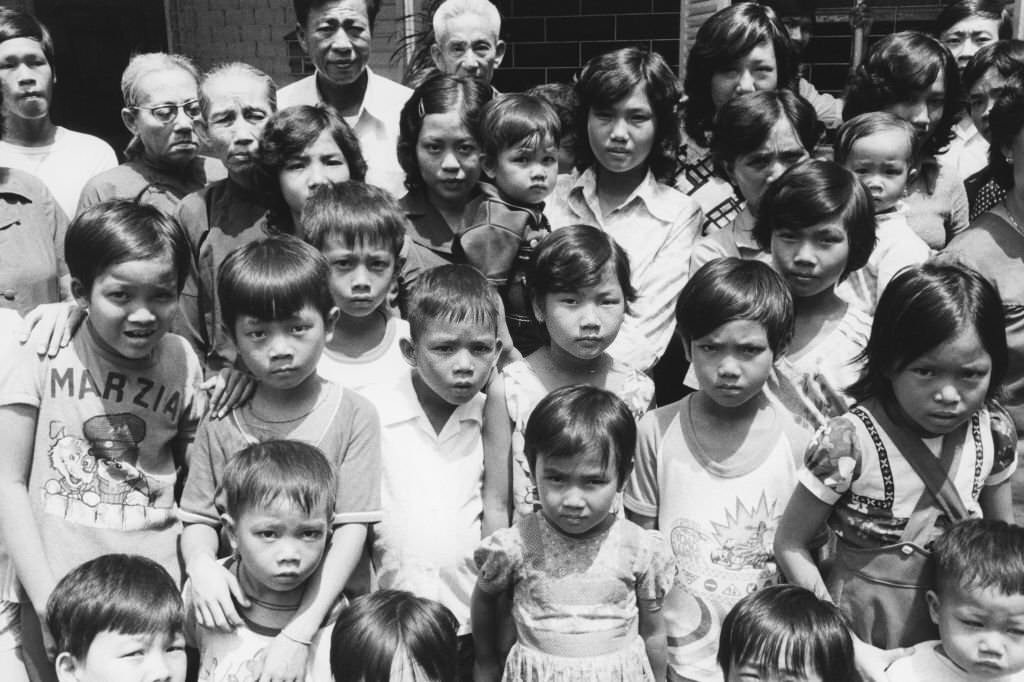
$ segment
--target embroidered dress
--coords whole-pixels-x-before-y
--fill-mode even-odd
[[[584,540],[566,535],[553,526],[539,511],[522,518],[515,526],[495,532],[482,543],[474,555],[479,571],[478,588],[492,594],[514,588],[512,613],[519,636],[506,661],[503,679],[508,682],[646,682],[654,679],[642,640],[638,633],[638,601],[661,603],[674,578],[673,559],[665,541],[657,531],[644,530],[631,522],[617,518],[606,530]]]
[[[680,170],[676,177],[676,188],[696,201],[702,210],[704,217],[701,229],[702,234],[707,235],[721,229],[727,228],[745,206],[745,202],[730,183],[716,174],[712,160],[710,150],[700,145],[681,130],[682,141],[677,154]]]
[[[509,415],[513,423],[512,444],[512,498],[517,519],[534,511],[536,501],[530,477],[529,465],[524,454],[524,435],[527,421],[534,408],[549,392],[527,361],[521,360],[509,364],[502,371],[505,384],[506,401]],[[617,363],[609,373],[623,376],[614,392],[626,403],[635,418],[640,419],[651,405],[654,394],[654,384],[647,375]]]

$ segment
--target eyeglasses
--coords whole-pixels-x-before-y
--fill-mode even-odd
[[[161,123],[166,124],[171,122],[177,118],[179,109],[183,110],[186,115],[193,120],[199,119],[202,115],[202,110],[198,100],[194,99],[178,104],[162,104],[154,106],[145,106],[137,105],[130,107],[136,110],[141,109],[149,111],[154,118]]]

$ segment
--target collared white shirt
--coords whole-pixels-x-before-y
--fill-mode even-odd
[[[632,283],[638,294],[637,300],[629,306],[629,311],[617,337],[608,350],[614,358],[642,371],[647,371],[656,363],[669,343],[675,324],[674,316],[676,301],[689,275],[690,254],[700,231],[703,216],[697,202],[675,189],[656,181],[650,171],[632,194],[619,206],[606,215],[602,215],[597,194],[595,170],[591,167],[574,180],[568,176],[561,176],[552,197],[547,204],[546,213],[553,229],[581,223],[597,227],[608,233],[622,246],[630,260]]]
[[[988,160],[989,144],[977,129],[969,116],[962,116],[953,127],[954,139],[950,142],[946,152],[936,157],[940,164],[951,167],[958,173],[960,178],[965,179],[988,166]]]
[[[476,568],[472,555],[481,540],[483,461],[482,428],[484,395],[480,394],[456,408],[438,435],[420,405],[412,384],[410,371],[398,384],[388,387],[367,387],[364,395],[379,409],[382,431],[382,521],[374,527],[373,556],[381,588],[408,590],[419,596],[436,600],[448,607],[460,621],[460,634],[468,634],[470,598],[476,582]]]
[[[367,66],[368,80],[362,103],[357,115],[344,117],[358,139],[363,156],[368,165],[366,182],[386,189],[397,198],[407,193],[404,186],[405,174],[398,162],[397,151],[400,112],[413,92],[410,88],[378,75]],[[316,81],[316,73],[280,89],[277,96],[279,109],[299,105],[315,105],[323,103]]]

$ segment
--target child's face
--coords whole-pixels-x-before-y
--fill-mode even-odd
[[[889,373],[894,396],[907,417],[926,435],[939,435],[948,433],[965,422],[985,401],[989,387],[992,363],[990,356],[982,344],[975,329],[970,325],[965,325],[956,336],[911,361],[905,368]]]
[[[266,320],[250,316],[240,316],[235,323],[235,339],[239,354],[246,367],[263,387],[279,391],[289,391],[298,387],[313,376],[327,339],[324,318],[312,304],[308,304],[294,314],[281,320]],[[333,324],[333,314],[329,322]]]
[[[1000,73],[997,68],[991,67],[970,88],[968,94],[968,102],[970,117],[978,130],[986,140],[990,141],[989,116],[993,105],[1000,95],[1006,90],[1009,83],[1008,79]]]
[[[752,152],[739,155],[726,169],[729,175],[752,210],[756,211],[762,196],[768,184],[798,162],[808,158],[807,150],[803,146],[791,122],[782,116],[775,124],[763,144]]]
[[[451,17],[447,22],[446,30],[447,34],[443,44],[432,46],[431,54],[438,69],[450,75],[476,78],[488,84],[492,81],[494,70],[501,64],[505,51],[505,43],[498,39],[498,27],[494,25],[486,18],[475,12],[468,12]]]
[[[553,140],[544,138],[531,148],[525,145],[508,148],[499,152],[496,159],[485,158],[485,171],[493,178],[496,185],[507,198],[519,204],[534,205],[544,201],[554,188],[558,172],[558,149]]]
[[[187,664],[184,633],[130,634],[106,630],[97,634],[90,645],[85,656],[80,660],[65,652],[58,655],[55,663],[59,682],[185,682]]]
[[[176,105],[177,109],[169,120],[160,120],[161,110],[128,107],[122,110],[124,122],[130,131],[138,135],[145,151],[145,156],[154,163],[184,166],[193,160],[198,153],[199,141],[196,131],[196,122],[188,112],[195,113],[199,118],[198,85],[192,75],[181,69],[174,68],[148,74],[139,86],[139,106],[156,107],[163,105]]]
[[[723,407],[739,407],[759,394],[771,371],[774,359],[766,330],[760,322],[749,320],[732,320],[720,326],[707,335],[692,340],[689,345],[689,354],[701,391],[717,404]]]
[[[549,521],[567,535],[583,537],[603,531],[615,517],[611,511],[619,485],[614,457],[605,469],[598,453],[592,451],[573,458],[565,457],[549,458],[539,452],[535,462],[534,480],[543,513]]]
[[[54,82],[52,67],[46,57],[40,42],[32,38],[18,37],[0,42],[0,65],[4,66],[0,74],[0,94],[4,113],[15,118],[27,120],[36,120],[48,117]]]
[[[625,316],[625,299],[613,266],[609,264],[600,283],[574,292],[557,292],[544,295],[540,303],[534,305],[535,316],[547,329],[551,343],[563,352],[583,360],[590,360],[599,358],[616,337]]]
[[[463,124],[457,111],[429,115],[424,116],[417,141],[416,152],[417,163],[430,201],[436,206],[462,209],[474,188],[481,174],[479,147],[474,137]]]
[[[208,112],[205,127],[212,154],[223,161],[229,172],[234,174],[247,172],[254,167],[259,147],[259,139],[272,113],[272,108],[268,100],[266,84],[250,77],[220,77],[204,87],[208,103]]]
[[[350,170],[343,153],[328,130],[323,130],[315,141],[305,148],[301,153],[286,160],[279,174],[279,185],[284,199],[294,216],[300,215],[308,197],[315,188],[325,185],[333,185],[346,182],[350,179]]]
[[[228,518],[226,525],[231,543],[238,556],[243,574],[250,583],[247,587],[262,592],[254,597],[271,596],[275,593],[290,593],[301,589],[320,563],[327,544],[329,527],[328,514],[322,509],[315,514],[308,514],[289,501],[279,500],[271,505],[245,510],[235,519]]]
[[[931,619],[938,625],[943,652],[973,680],[1003,679],[1024,669],[1024,594],[1007,595],[996,588],[964,587],[954,582],[942,584],[941,597],[934,591],[927,593]]]
[[[910,178],[911,168],[909,161],[911,142],[903,132],[898,130],[884,130],[858,139],[853,143],[845,165],[848,169],[854,172],[873,198],[876,214],[891,209],[900,200]]]
[[[845,269],[850,250],[848,236],[842,221],[827,221],[805,228],[779,228],[772,233],[770,248],[775,268],[784,277],[795,298],[809,298],[830,290],[837,284]]]
[[[90,290],[86,291],[78,280],[72,281],[77,303],[88,311],[88,323],[103,341],[123,357],[135,359],[148,357],[168,330],[177,310],[178,302],[177,274],[171,257],[167,255],[159,258],[129,261],[113,265],[96,277]]]
[[[362,318],[377,311],[386,299],[396,275],[397,269],[396,257],[389,249],[380,246],[357,244],[351,249],[336,239],[329,239],[322,252],[330,264],[330,290],[334,302],[343,317]]]
[[[471,320],[452,322],[439,320],[428,323],[415,342],[404,338],[400,343],[407,360],[416,370],[419,378],[439,399],[450,405],[459,405],[468,402],[482,390],[497,359],[501,344],[493,327]]]
[[[590,107],[587,122],[588,144],[599,166],[608,173],[619,174],[646,168],[648,158],[655,142],[657,123],[643,84],[639,82],[628,96],[606,107]]]
[[[723,105],[737,95],[766,90],[775,90],[778,85],[778,73],[777,60],[773,44],[766,40],[753,47],[749,52],[739,58],[727,68],[712,74],[710,83],[711,97],[715,111],[720,110]]]
[[[934,82],[921,92],[913,93],[906,99],[884,108],[883,110],[911,123],[914,127],[920,140],[924,141],[928,140],[943,117],[946,97],[944,72],[940,69]]]

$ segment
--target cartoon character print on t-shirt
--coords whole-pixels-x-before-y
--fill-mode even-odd
[[[742,597],[779,581],[772,548],[781,513],[776,500],[769,501],[763,491],[756,504],[750,505],[736,497],[733,507],[723,506],[719,521],[713,520],[714,513],[707,520],[713,532],[709,534],[695,519],[680,518],[672,525],[670,540],[678,565],[677,582],[694,600],[700,615],[699,622],[695,622],[691,637],[699,638],[710,630],[715,613],[724,614]]]
[[[95,415],[83,423],[81,436],[69,432],[67,426],[58,421],[51,421],[49,427],[50,440],[49,457],[54,477],[47,480],[43,486],[44,510],[73,522],[98,527],[132,530],[150,527],[156,522],[171,518],[173,496],[138,467],[139,447],[146,437],[146,424],[139,416],[129,413]]]

